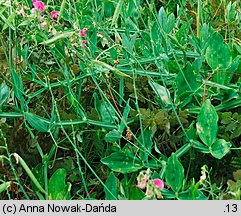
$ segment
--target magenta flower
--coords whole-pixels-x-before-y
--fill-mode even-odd
[[[161,180],[157,178],[158,179],[155,179],[152,181],[155,187],[157,187],[161,189],[161,191],[164,187],[164,182]]]
[[[45,9],[45,5],[42,1],[34,0],[32,2],[34,8],[39,11],[44,11]]]
[[[53,19],[57,19],[59,15],[59,11],[52,11],[50,14],[50,18]]]
[[[82,37],[86,37],[87,36],[86,31],[89,29],[85,28],[81,30],[80,29],[80,34],[78,34]]]

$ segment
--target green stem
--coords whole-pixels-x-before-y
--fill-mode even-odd
[[[196,20],[197,30],[197,38],[200,39],[200,28],[201,24],[200,20],[201,10],[201,0],[198,0],[197,16]]]

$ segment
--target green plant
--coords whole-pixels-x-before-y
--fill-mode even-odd
[[[208,199],[241,198],[237,187],[239,179],[234,178],[235,182],[230,182],[234,170],[240,170],[240,106],[241,102],[240,87],[241,56],[240,27],[240,1],[185,1],[124,0],[86,1],[46,1],[34,3],[26,0],[0,1],[0,163],[0,194],[2,199],[128,199],[176,199],[183,200]],[[145,180],[143,187],[138,187],[141,178]]]

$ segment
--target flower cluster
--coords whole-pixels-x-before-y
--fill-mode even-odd
[[[82,28],[84,29],[80,30],[79,36],[84,37],[88,36],[87,35],[86,32],[88,29],[86,28]],[[86,47],[87,41],[86,40],[82,40],[81,44],[82,42],[81,47],[82,45],[85,49]]]
[[[160,179],[158,178],[154,179],[150,179],[151,175],[151,172],[149,168],[148,170],[140,172],[137,178],[137,187],[141,189],[145,189],[146,187],[146,192],[145,194],[148,199],[156,198],[161,199],[163,198],[161,191],[164,187],[164,182]]]
[[[37,0],[32,0],[33,7],[32,12],[39,11],[41,12],[45,10],[46,6],[45,6],[44,2]],[[50,13],[50,17],[53,21],[53,19],[57,19],[59,15],[59,11],[53,11]]]
[[[38,0],[32,0],[33,10],[32,8],[32,13],[36,13],[34,12],[39,11],[41,12],[45,10],[46,9],[46,5],[42,1]],[[85,48],[86,48],[87,44],[87,40],[83,38],[87,37],[87,33],[86,33],[88,29],[86,28],[82,28],[84,29],[81,29],[78,35],[83,39],[81,39],[81,43],[80,45]],[[60,12],[55,10],[50,13],[50,19],[55,20],[53,19],[58,19]],[[41,25],[42,28],[45,28],[47,24],[43,17],[40,17]]]

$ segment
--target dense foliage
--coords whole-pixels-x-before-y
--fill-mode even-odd
[[[164,0],[66,0],[58,1],[20,0],[14,1],[0,0],[0,181],[0,199],[137,199],[175,199],[186,200],[209,199],[240,199],[241,175],[241,109],[241,78],[241,0],[226,1],[208,0],[180,0],[176,1]]]

